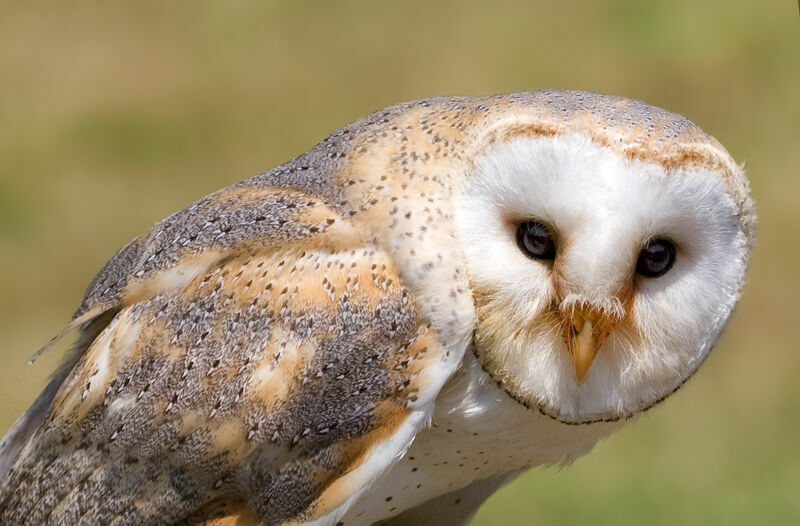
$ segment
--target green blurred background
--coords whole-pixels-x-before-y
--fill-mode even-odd
[[[566,469],[534,469],[494,496],[479,512],[475,524],[800,524],[800,364],[798,315],[800,240],[800,20],[795,0],[765,2],[688,0],[577,2],[528,1],[260,2],[239,0],[224,2],[0,2],[0,335],[0,433],[31,403],[61,354],[53,351],[31,367],[24,360],[67,321],[94,273],[115,250],[157,220],[216,189],[268,169],[304,151],[333,130],[373,110],[400,101],[442,94],[488,94],[549,87],[581,89],[632,96],[687,116],[723,142],[738,161],[745,162],[760,214],[760,231],[748,287],[728,331],[700,373],[682,391]]]

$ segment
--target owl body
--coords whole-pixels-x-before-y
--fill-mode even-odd
[[[578,92],[545,91],[493,97],[429,99],[390,107],[348,126],[289,163],[213,194],[166,219],[119,251],[96,277],[66,330],[79,332],[78,344],[50,385],[3,439],[0,461],[0,523],[196,524],[226,517],[253,524],[429,524],[467,522],[485,498],[520,471],[532,466],[569,463],[631,418],[669,396],[700,366],[741,294],[755,219],[745,177],[720,144],[682,117],[628,99]]]
[[[564,466],[590,451],[596,443],[624,425],[625,421],[601,422],[586,426],[565,425],[545,415],[527,408],[514,401],[486,375],[474,355],[468,350],[463,365],[445,386],[437,399],[430,427],[421,430],[404,456],[355,503],[340,521],[345,524],[369,524],[395,517],[393,524],[435,525],[440,524],[466,524],[488,496],[528,468],[535,466]],[[398,510],[413,510],[403,514]]]

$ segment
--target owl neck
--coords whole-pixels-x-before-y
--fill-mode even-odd
[[[436,401],[431,427],[422,433],[445,433],[450,435],[448,442],[458,439],[466,449],[480,451],[495,450],[507,457],[501,463],[508,470],[517,469],[539,465],[566,465],[590,451],[598,441],[622,427],[625,422],[603,422],[581,425],[568,425],[555,420],[534,409],[527,408],[516,401],[497,385],[482,368],[471,348],[466,351],[462,365],[445,385]]]

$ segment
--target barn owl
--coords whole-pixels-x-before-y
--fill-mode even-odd
[[[78,334],[74,350],[38,399],[4,437],[0,459],[0,523],[5,524],[258,524],[267,525],[466,524],[492,491],[531,466],[568,464],[629,420],[669,397],[698,369],[719,336],[741,294],[756,220],[745,175],[721,144],[681,116],[626,98],[571,91],[543,91],[478,98],[434,98],[389,107],[347,126],[288,163],[210,195],[158,223],[116,253],[94,279],[65,331]]]

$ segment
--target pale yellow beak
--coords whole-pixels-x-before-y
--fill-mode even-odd
[[[588,308],[576,308],[569,313],[565,313],[565,339],[573,361],[576,379],[579,385],[583,382],[593,362],[598,351],[610,330],[611,326],[610,320],[599,310]]]

